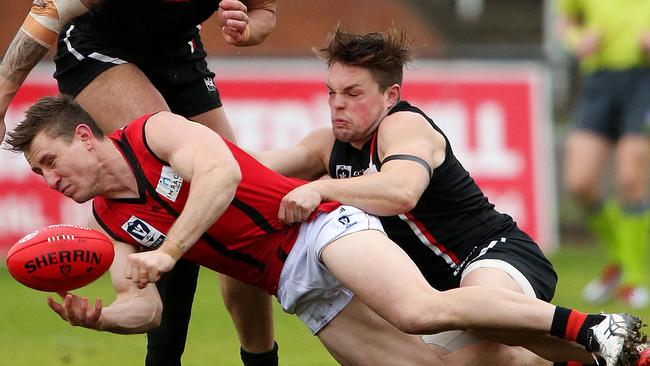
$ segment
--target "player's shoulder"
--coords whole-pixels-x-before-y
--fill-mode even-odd
[[[379,134],[389,134],[406,129],[413,131],[429,131],[433,130],[431,124],[423,114],[410,110],[401,110],[390,114],[383,118],[378,127]]]

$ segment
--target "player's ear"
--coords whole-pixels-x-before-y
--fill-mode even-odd
[[[386,92],[388,105],[391,107],[395,105],[396,105],[400,98],[401,94],[401,86],[397,83],[392,85],[388,88]]]
[[[94,136],[91,129],[88,125],[84,124],[79,124],[75,129],[75,134],[82,142],[86,146],[90,146],[90,142],[92,141]]]

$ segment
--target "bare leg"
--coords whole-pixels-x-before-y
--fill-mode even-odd
[[[347,287],[379,315],[406,333],[415,334],[431,334],[454,329],[497,330],[531,332],[547,334],[551,328],[555,306],[505,289],[481,287],[468,287],[449,290],[442,293],[430,287],[411,260],[399,247],[379,231],[367,230],[347,235],[334,241],[323,250],[322,257],[329,270]]]
[[[408,335],[400,331],[368,308],[365,304],[355,297],[342,312],[317,334],[319,338],[336,360],[343,365],[414,365],[483,366],[493,365],[505,366],[509,365],[528,366],[551,365],[548,361],[530,357],[530,352],[516,347],[508,347],[488,342],[484,342],[463,348],[442,358],[431,348],[426,345],[418,336]]]
[[[253,353],[262,353],[268,351],[274,347],[273,339],[274,339],[271,297],[267,293],[260,289],[243,283],[228,276],[219,274],[221,292],[224,303],[232,318],[238,333],[241,345],[247,351]]]
[[[227,139],[231,142],[236,143],[234,133],[230,125],[226,115],[223,108],[217,108],[201,114],[189,118],[189,119],[200,123],[210,128],[218,133],[223,137]]]
[[[137,67],[131,64],[121,64],[108,69],[97,77],[76,96],[77,101],[93,118],[105,133],[109,133],[124,126],[131,121],[145,114],[169,109],[162,96]]]
[[[650,160],[650,145],[647,137],[639,135],[626,135],[620,139],[616,148],[616,178],[617,196],[621,202],[634,205],[647,199],[648,188],[647,183]]]
[[[610,153],[612,145],[610,141],[603,137],[594,133],[587,131],[578,130],[571,133],[567,141],[566,153],[564,169],[564,183],[566,190],[575,197],[580,205],[584,207],[590,207],[600,200],[601,194],[601,178],[607,163],[608,154]]]
[[[476,331],[471,332],[483,339],[505,344],[522,346],[534,352],[545,359],[556,361],[579,361],[586,364],[593,363],[593,358],[583,347],[575,343],[563,340],[559,338],[545,335],[530,334],[511,332],[486,332]],[[502,270],[491,268],[479,268],[466,275],[461,282],[461,286],[479,286],[498,287],[510,290],[519,293],[524,294],[523,290],[520,286],[512,277]]]

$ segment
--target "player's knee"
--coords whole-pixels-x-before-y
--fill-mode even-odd
[[[564,183],[565,190],[572,196],[580,203],[587,206],[599,199],[599,187],[584,179],[578,178],[573,179],[571,178],[565,178]]]
[[[427,334],[436,333],[450,329],[452,322],[450,319],[455,319],[453,314],[447,310],[449,307],[441,305],[438,300],[432,301],[429,299],[423,301],[403,303],[393,309],[393,313],[388,320],[396,327],[405,333],[412,334]]]

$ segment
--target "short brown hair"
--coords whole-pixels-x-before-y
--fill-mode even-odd
[[[49,96],[41,98],[26,111],[26,118],[21,122],[17,126],[13,131],[8,132],[6,142],[10,146],[6,149],[16,152],[25,152],[29,149],[34,138],[37,134],[43,131],[51,138],[63,138],[66,142],[71,142],[76,128],[79,124],[84,124],[88,125],[95,136],[102,139],[104,135],[95,122],[85,110],[75,101],[71,97],[63,95],[57,96]]]
[[[328,68],[337,62],[347,65],[358,66],[368,69],[379,84],[380,90],[384,90],[394,84],[402,85],[403,69],[411,57],[411,49],[407,35],[405,31],[391,28],[385,33],[373,33],[357,34],[345,32],[337,25],[326,46],[316,51],[317,55],[326,60]]]

